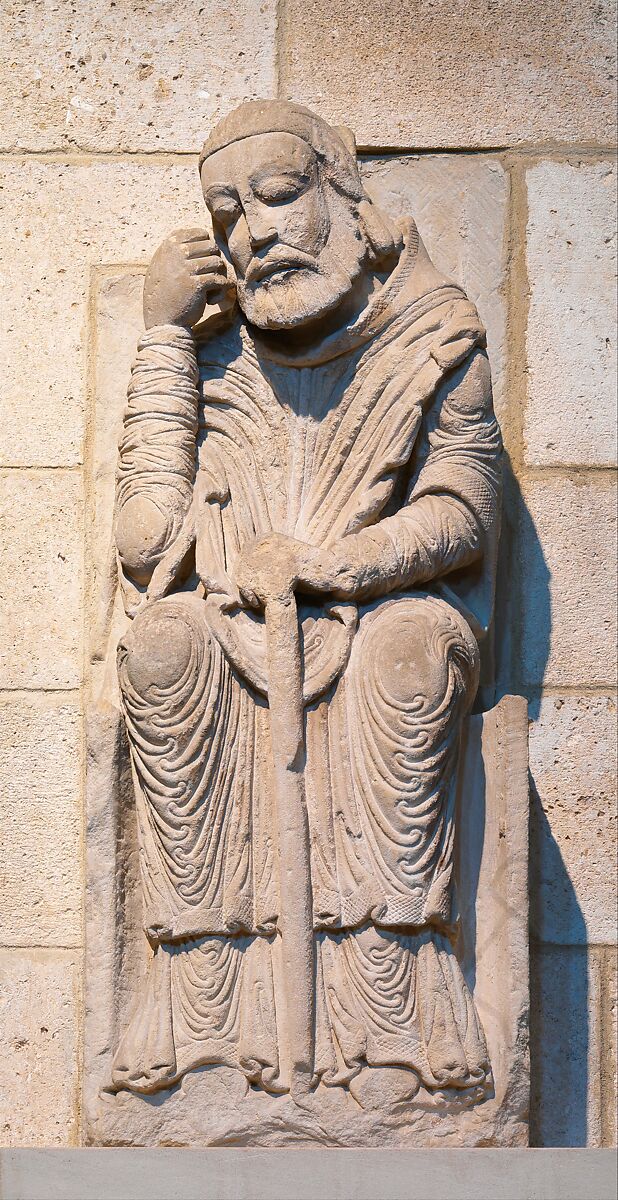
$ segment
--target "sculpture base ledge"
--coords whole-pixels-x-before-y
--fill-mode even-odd
[[[235,1200],[373,1200],[377,1197],[399,1200],[471,1200],[580,1200],[584,1195],[600,1200],[616,1200],[616,1151],[599,1149],[435,1149],[431,1150],[327,1149],[222,1149],[192,1150],[173,1148],[151,1149],[91,1149],[0,1149],[0,1200]]]

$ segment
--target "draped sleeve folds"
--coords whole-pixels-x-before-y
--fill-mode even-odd
[[[178,536],[189,509],[194,485],[198,420],[198,372],[194,339],[189,331],[171,325],[151,328],[140,337],[128,391],[118,458],[116,486],[116,536],[121,580],[129,612],[135,599],[135,582],[146,583],[154,568]]]

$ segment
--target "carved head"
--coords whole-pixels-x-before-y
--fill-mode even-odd
[[[375,270],[395,251],[395,237],[386,220],[374,208],[360,181],[353,135],[347,130],[335,129],[303,107],[284,101],[246,102],[221,122],[206,142],[199,160],[201,180],[217,243],[236,274],[239,304],[250,321],[263,329],[289,329],[305,325],[335,310],[353,291],[364,271]]]

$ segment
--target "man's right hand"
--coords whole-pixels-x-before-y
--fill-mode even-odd
[[[207,302],[217,302],[216,292],[222,293],[231,286],[225,262],[211,236],[204,229],[179,229],[167,238],[156,251],[146,275],[144,290],[144,318],[146,329],[156,326],[169,324],[191,329],[201,319]]]

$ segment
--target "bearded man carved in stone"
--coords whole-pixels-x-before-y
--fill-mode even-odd
[[[452,945],[456,916],[452,879],[457,761],[461,728],[478,686],[479,644],[491,616],[498,526],[501,441],[493,410],[484,332],[472,303],[434,269],[411,218],[396,225],[373,205],[360,180],[352,136],[292,103],[252,101],[221,121],[199,158],[201,182],[214,233],[181,229],[160,247],[145,279],[145,325],[130,383],[119,457],[116,538],[125,604],[133,621],[119,648],[119,673],[136,793],[146,934],[154,951],[136,1012],[116,1052],[112,1086],[147,1093],[166,1087],[200,1064],[233,1066],[258,1088],[302,1098],[321,1085],[348,1089],[364,1104],[377,1077],[379,1102],[412,1097],[470,1103],[490,1093],[492,1076],[484,1036]]]

